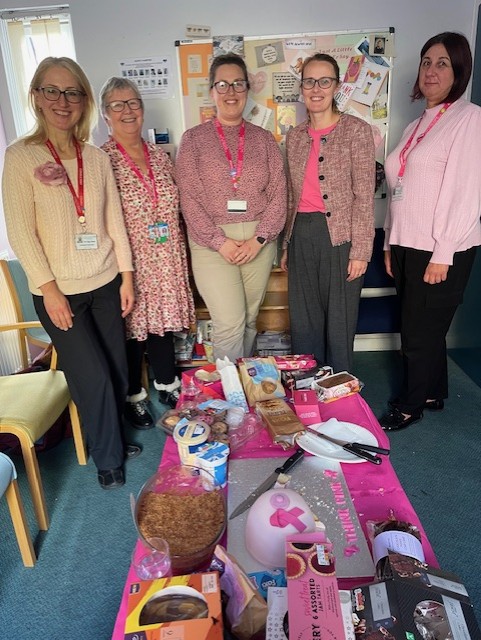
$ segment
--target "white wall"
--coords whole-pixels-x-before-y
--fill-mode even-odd
[[[452,3],[445,0],[366,0],[359,2],[344,0],[317,2],[313,0],[222,0],[178,0],[174,2],[163,0],[69,0],[78,61],[83,65],[97,93],[108,76],[119,74],[119,60],[125,58],[171,54],[175,60],[175,41],[185,38],[185,24],[201,24],[210,26],[213,34],[241,34],[255,36],[261,35],[356,29],[374,29],[391,26],[395,27],[397,56],[392,91],[391,144],[398,139],[404,126],[420,112],[420,105],[410,105],[409,93],[416,76],[419,50],[428,37],[445,30],[461,31],[474,43],[474,15],[478,0],[458,0]],[[175,97],[169,100],[146,100],[146,127],[169,128],[173,135],[173,143],[178,144],[181,133],[179,89],[176,78]],[[2,98],[2,109],[8,141],[16,137],[9,106]],[[29,0],[8,0],[10,9],[40,6],[48,3]],[[0,67],[0,93],[7,96],[3,65]],[[98,143],[106,138],[106,129],[102,124],[95,138]]]

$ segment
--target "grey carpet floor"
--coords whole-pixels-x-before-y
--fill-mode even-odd
[[[35,569],[26,569],[22,565],[4,498],[0,503],[0,638],[65,640],[109,640],[113,627],[136,536],[130,510],[130,493],[136,495],[145,481],[157,468],[164,442],[164,433],[157,428],[146,432],[128,431],[129,440],[143,444],[142,456],[127,463],[127,484],[114,492],[104,492],[98,486],[93,462],[84,467],[77,466],[72,440],[66,440],[53,449],[39,454],[40,465],[51,521],[50,531],[38,534],[25,481],[21,458],[15,456],[21,489],[39,557]],[[481,390],[454,362],[450,362],[450,398],[443,413],[427,413],[421,422],[391,436],[392,462],[410,500],[418,513],[442,567],[461,576],[474,603],[477,617],[481,622],[481,560],[478,546],[481,542],[480,492],[481,488],[481,438],[480,434]],[[397,391],[400,361],[395,352],[355,353],[355,372],[365,384],[363,394],[377,416],[386,409],[385,401]],[[154,411],[158,417],[161,408],[154,399]]]

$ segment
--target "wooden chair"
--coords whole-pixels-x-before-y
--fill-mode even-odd
[[[31,536],[28,527],[23,504],[17,482],[17,475],[15,467],[11,459],[6,455],[0,452],[0,497],[5,494],[18,544],[24,565],[27,567],[34,567],[36,560],[36,556],[33,547]]]
[[[13,317],[8,315],[8,321],[12,320],[17,323],[35,321],[39,321],[33,303],[31,294],[29,290],[27,278],[18,260],[0,260],[0,275],[3,281],[1,289],[3,301],[6,301],[3,296],[7,296],[13,309]],[[22,333],[22,337],[26,337],[26,341],[21,339],[20,348],[23,368],[28,367],[29,359],[28,345],[34,345],[42,349],[47,348],[51,342],[50,338],[42,326],[38,324]]]
[[[48,530],[49,522],[44,493],[34,443],[44,436],[68,405],[78,462],[82,465],[87,464],[87,454],[77,409],[71,398],[63,371],[56,370],[57,356],[53,349],[50,370],[16,375],[0,376],[0,433],[13,434],[19,438],[37,521],[41,530]],[[24,322],[0,326],[0,332],[17,331],[24,342],[27,340],[26,331],[31,328],[41,326],[39,322]]]

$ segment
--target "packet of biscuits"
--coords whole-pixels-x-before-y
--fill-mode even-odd
[[[274,442],[278,443],[285,449],[294,445],[296,435],[305,431],[305,427],[284,399],[276,398],[256,403],[256,412],[260,415],[266,426]]]
[[[264,357],[244,358],[239,361],[239,372],[248,403],[252,408],[257,402],[277,398],[285,398],[285,391],[281,381],[281,375],[273,356]]]

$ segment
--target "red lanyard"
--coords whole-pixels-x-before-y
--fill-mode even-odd
[[[127,152],[122,146],[121,144],[115,141],[116,146],[133,172],[143,184],[147,190],[151,199],[154,209],[157,205],[158,201],[158,195],[153,170],[151,165],[148,147],[144,140],[143,142],[142,140],[144,156],[148,172],[148,181],[139,168],[133,161]]]
[[[244,154],[245,132],[245,122],[243,119],[239,132],[237,156],[237,166],[234,166],[232,155],[228,147],[223,129],[221,124],[216,118],[214,122],[217,132],[220,141],[229,165],[231,180],[234,191],[236,191],[239,185],[238,185],[242,171]]]
[[[404,174],[407,161],[408,152],[419,128],[423,118],[423,116],[421,116],[413,132],[400,153],[400,169],[398,175],[398,179],[402,178]],[[425,131],[418,136],[414,144],[415,147],[425,137],[451,105],[451,103],[444,103],[443,105],[429,125]]]
[[[79,223],[83,225],[86,221],[84,203],[84,183],[83,162],[81,146],[78,141],[74,138],[73,141],[76,151],[78,179],[78,195],[75,191],[74,187],[56,150],[50,140],[46,140],[46,145],[51,153],[56,163],[60,165],[65,171],[67,182],[67,184],[73,198]]]

